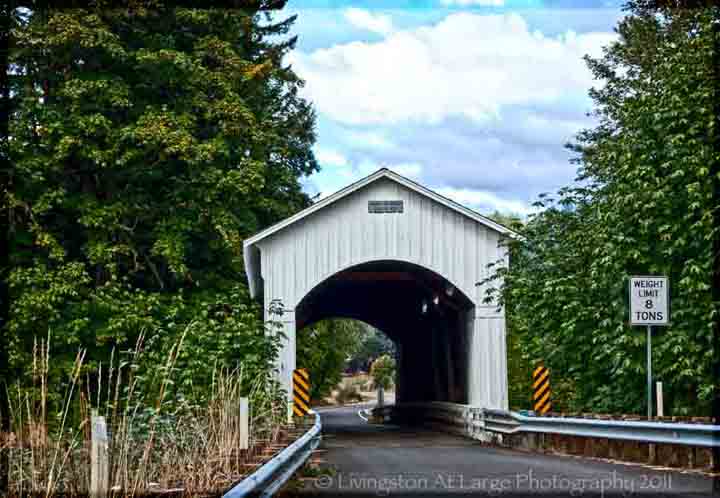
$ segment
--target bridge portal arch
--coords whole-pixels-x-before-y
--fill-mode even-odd
[[[365,322],[384,332],[396,345],[398,360],[396,399],[404,402],[439,401],[465,403],[469,400],[468,365],[469,318],[474,312],[474,304],[463,292],[441,275],[418,264],[397,260],[371,260],[345,268],[325,279],[304,296],[295,308],[296,329],[300,331],[313,323],[328,318],[350,318]]]
[[[285,337],[278,363],[278,375],[285,388],[290,390],[292,371],[296,366],[295,334],[305,326],[323,318],[338,317],[356,318],[379,328],[395,341],[399,352],[397,401],[449,401],[493,408],[507,408],[507,373],[504,312],[493,303],[484,303],[485,288],[482,282],[487,275],[488,262],[508,264],[508,255],[501,238],[514,235],[510,230],[387,169],[382,169],[244,241],[244,258],[251,294],[265,303],[266,319],[281,323]],[[270,317],[270,303],[282,303],[283,315]]]

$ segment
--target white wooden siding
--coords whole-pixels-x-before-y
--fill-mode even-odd
[[[486,288],[475,284],[487,275],[486,264],[505,257],[505,250],[498,245],[500,236],[497,232],[439,204],[432,200],[388,179],[381,179],[332,204],[332,209],[318,211],[258,242],[261,255],[261,268],[266,304],[272,299],[281,299],[286,308],[294,309],[304,296],[317,285],[337,272],[362,263],[381,260],[396,260],[417,264],[442,275],[478,306],[481,302]],[[369,200],[404,200],[404,213],[368,213],[367,205]]]
[[[468,312],[467,335],[467,400],[472,405],[506,409],[508,404],[505,323],[504,315],[492,304],[483,304],[486,286],[477,284],[488,275],[487,264],[499,260],[508,265],[507,250],[499,245],[501,233],[508,233],[506,229],[387,170],[382,170],[367,178],[325,200],[245,241],[246,267],[253,293],[260,288],[257,276],[261,276],[266,310],[272,301],[280,300],[287,311],[281,318],[265,316],[281,322],[286,337],[278,360],[280,382],[289,390],[296,361],[296,331],[295,308],[314,287],[333,275],[353,266],[374,261],[391,260],[413,263],[439,274],[465,294],[475,307]],[[403,200],[404,213],[367,213],[370,200]]]

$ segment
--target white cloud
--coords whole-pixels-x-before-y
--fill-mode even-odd
[[[487,214],[497,210],[504,213],[511,213],[526,216],[536,210],[520,200],[504,199],[491,192],[468,189],[460,189],[448,187],[442,188],[434,189],[436,192],[457,202]]]
[[[378,162],[368,159],[363,159],[354,168],[355,179],[359,179],[368,175],[369,175],[382,168],[386,168],[408,178],[419,178],[424,168],[420,163],[412,162],[389,163],[383,162]]]
[[[581,129],[595,123],[584,114],[592,108],[586,90],[602,83],[594,81],[581,56],[589,52],[593,56],[617,37],[610,31],[615,18],[589,26],[559,20],[552,29],[528,14],[481,15],[481,11],[457,12],[443,18],[435,17],[430,24],[409,26],[397,12],[391,17],[357,9],[338,12],[348,33],[356,33],[306,50],[291,53],[288,60],[307,83],[305,91],[319,113],[320,145],[314,149],[323,169],[309,178],[306,191],[326,196],[384,166],[485,214],[496,210],[524,215],[537,211],[529,205],[538,192],[550,192],[573,181],[577,170],[568,160],[570,153],[561,146]],[[376,42],[358,41],[367,37],[357,29],[382,34],[383,39]],[[542,28],[542,32],[528,26],[528,22]],[[471,0],[447,0],[455,4]]]
[[[394,144],[384,135],[378,132],[372,131],[359,131],[350,129],[344,133],[344,140],[349,145],[357,147],[371,147],[376,150],[383,149],[390,149],[394,147]]]
[[[337,122],[348,124],[395,124],[404,122],[437,123],[450,116],[462,116],[479,123],[498,120],[504,106],[540,104],[548,105],[573,95],[585,95],[593,80],[581,57],[587,53],[598,56],[600,48],[616,38],[613,33],[593,33],[577,34],[570,31],[560,37],[548,37],[537,31],[531,33],[525,20],[517,14],[485,15],[462,12],[450,15],[435,25],[402,31],[394,31],[381,41],[374,43],[357,41],[307,53],[295,52],[289,55],[290,62],[306,83],[305,91],[320,113]],[[375,31],[390,28],[391,22],[377,22],[378,17],[359,9],[349,9],[354,22],[375,26]]]
[[[383,35],[389,35],[393,30],[392,18],[388,15],[382,14],[375,14],[363,9],[357,8],[349,8],[344,11],[344,18],[352,25],[358,28],[363,29]]]
[[[333,165],[331,169],[322,169],[320,173],[312,176],[305,181],[306,189],[314,193],[320,193],[319,198],[323,198],[343,188],[352,183],[369,175],[382,168],[387,168],[405,177],[416,179],[421,175],[423,169],[420,163],[398,163],[388,164],[380,163],[367,159],[363,159],[353,165],[349,161],[332,163],[318,159],[323,164]],[[334,157],[331,155],[327,155],[325,159]]]
[[[333,168],[332,174],[316,174],[306,180],[306,189],[313,194],[318,194],[318,200],[326,197],[354,182],[371,174],[383,167],[387,168],[403,176],[419,180],[424,168],[418,163],[379,164],[366,159],[361,161],[356,165]],[[489,191],[464,188],[442,187],[438,188],[428,185],[432,189],[438,193],[459,203],[486,214],[497,211],[525,216],[537,210],[525,202],[515,199],[507,199]]]
[[[502,0],[443,0],[440,2],[444,5],[473,6],[503,6],[505,2]]]
[[[316,160],[322,165],[341,166],[346,166],[348,163],[347,159],[340,153],[335,150],[317,146],[314,152]]]
[[[422,170],[422,166],[417,163],[405,163],[401,164],[396,164],[387,168],[401,175],[406,177],[415,179],[421,176]]]

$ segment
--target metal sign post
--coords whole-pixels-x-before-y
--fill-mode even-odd
[[[632,276],[629,283],[630,321],[631,326],[638,325],[645,325],[647,329],[647,404],[648,418],[652,418],[652,326],[667,326],[669,322],[669,297],[668,278],[664,276]]]
[[[652,409],[652,351],[651,340],[652,342],[651,326],[647,324],[647,337],[646,341],[647,347],[647,394],[648,398],[647,409],[647,415],[649,419],[652,417],[653,410]]]

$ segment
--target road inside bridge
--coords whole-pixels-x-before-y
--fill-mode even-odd
[[[320,409],[323,426],[323,441],[320,447],[323,473],[311,479],[305,479],[288,494],[306,496],[445,496],[449,495],[514,496],[660,496],[686,497],[712,496],[712,478],[672,470],[652,469],[636,465],[618,464],[578,457],[546,455],[485,446],[474,440],[427,429],[369,424],[358,415],[360,406]]]

